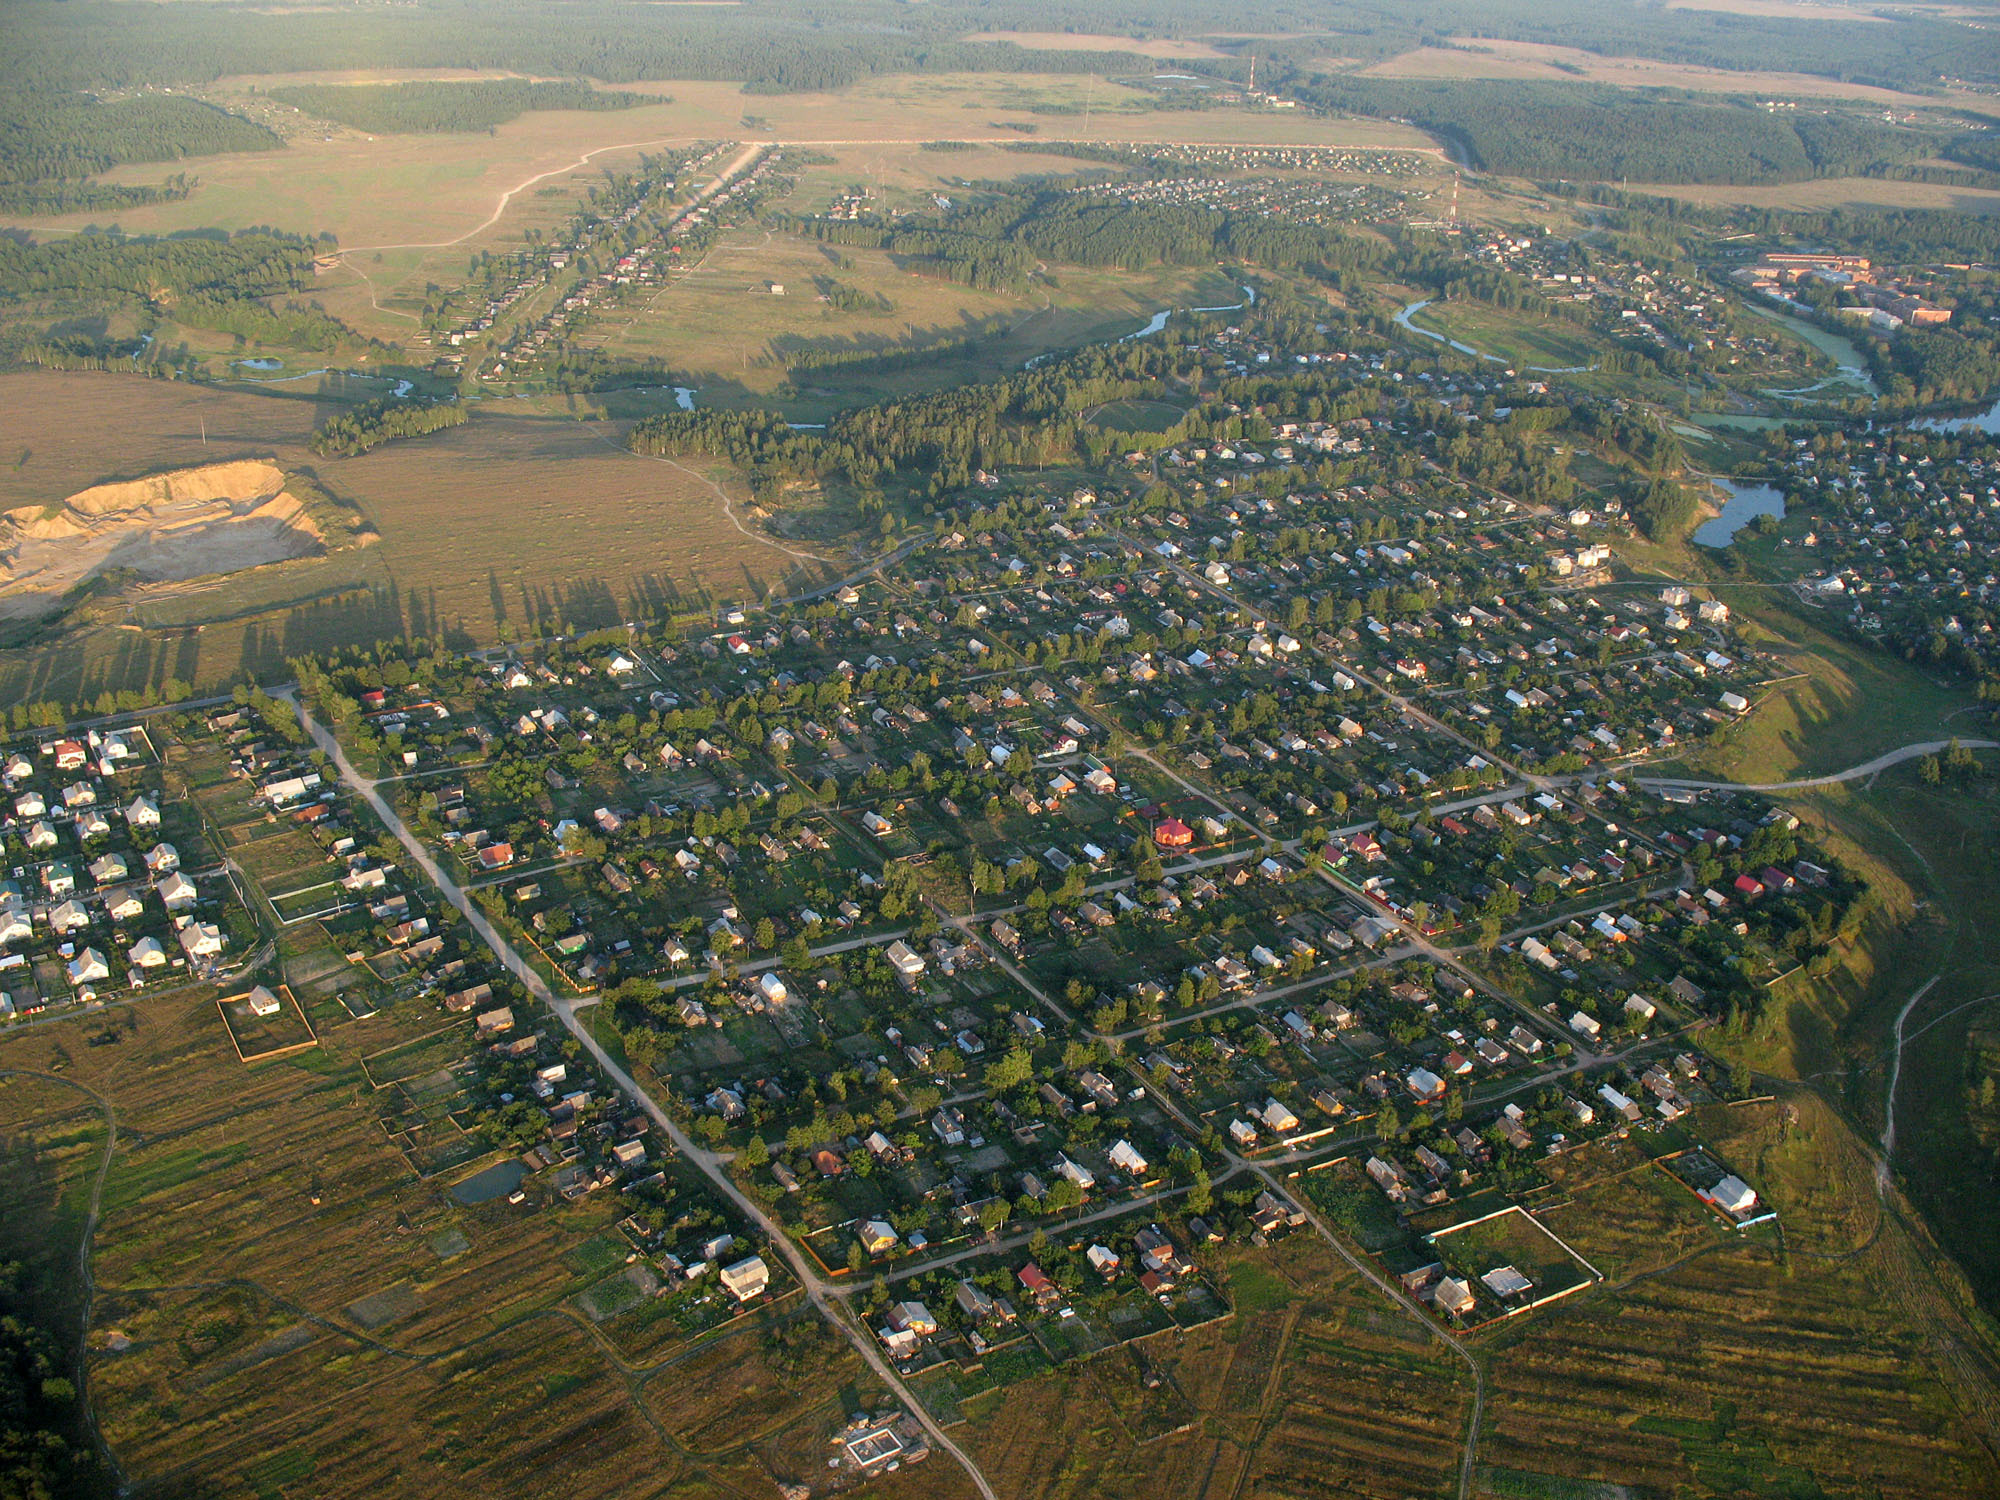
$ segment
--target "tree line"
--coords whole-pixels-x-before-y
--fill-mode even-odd
[[[395,439],[419,436],[462,425],[469,420],[469,410],[462,400],[429,404],[383,398],[333,416],[316,428],[308,444],[316,455],[324,457],[358,455]]]
[[[230,235],[219,232],[141,239],[105,233],[86,233],[31,245],[0,237],[0,294],[23,296],[55,294],[128,296],[169,304],[185,296],[204,294],[214,297],[257,297],[297,292],[312,281],[314,257],[325,247],[323,242],[266,230],[252,230]]]
[[[29,216],[47,216],[82,213],[118,214],[136,208],[184,200],[190,195],[197,180],[185,173],[176,173],[161,184],[112,184],[81,180],[59,179],[0,183],[0,212]]]
[[[19,183],[90,177],[121,164],[180,160],[187,157],[282,148],[283,139],[260,124],[201,101],[183,97],[139,97],[102,102],[87,95],[19,84],[0,89],[0,182]]]
[[[376,134],[477,132],[489,130],[531,111],[613,111],[672,101],[668,97],[595,89],[581,81],[535,83],[519,79],[455,82],[415,82],[379,85],[299,85],[271,89],[269,97],[317,118]]]
[[[1459,143],[1475,165],[1499,174],[1534,178],[1689,183],[1769,183],[1874,173],[1933,154],[1944,140],[1936,133],[1889,126],[1842,114],[1779,114],[1741,103],[1704,103],[1647,96],[1604,86],[1465,80],[1393,80],[1340,75],[1298,85],[1299,97],[1320,107],[1368,115],[1404,118]]]

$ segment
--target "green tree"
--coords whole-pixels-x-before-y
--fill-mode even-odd
[[[985,1068],[983,1078],[986,1087],[993,1092],[1002,1093],[1021,1087],[1033,1078],[1032,1058],[1024,1047],[1015,1047]]]

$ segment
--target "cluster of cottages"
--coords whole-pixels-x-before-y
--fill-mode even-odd
[[[2000,552],[2000,462],[1976,449],[1943,461],[1934,455],[1928,435],[1853,439],[1844,454],[1819,454],[1804,442],[1794,446],[1786,463],[1785,484],[1810,496],[1814,521],[1798,545],[1813,554],[1810,570],[1794,585],[1809,602],[1845,612],[1850,624],[1869,636],[1925,648],[1938,637],[1989,666],[2000,659],[2000,644],[1991,615],[2000,590],[1994,559]]]
[[[948,1323],[942,1323],[925,1303],[908,1299],[890,1304],[877,1334],[887,1351],[908,1369],[940,1334],[962,1334],[976,1357],[1023,1334],[1015,1298],[993,1292],[967,1277],[954,1287]],[[1197,1273],[1192,1251],[1184,1248],[1157,1222],[1139,1228],[1121,1248],[1101,1242],[1090,1243],[1083,1251],[1084,1262],[1101,1286],[1136,1285],[1145,1295],[1166,1300]],[[1019,1301],[1037,1317],[1071,1317],[1071,1294],[1032,1259],[1013,1272]],[[1267,1191],[1260,1196],[1251,1214],[1255,1225],[1272,1228],[1304,1222],[1304,1214]],[[1190,1238],[1205,1243],[1221,1237],[1198,1217],[1189,1223]]]
[[[142,730],[87,733],[43,744],[35,755],[16,750],[0,761],[0,781],[7,799],[6,842],[26,854],[28,863],[12,878],[0,880],[0,971],[25,971],[31,954],[48,948],[61,961],[74,999],[89,1000],[107,983],[135,988],[170,968],[204,975],[220,960],[228,943],[219,925],[197,913],[204,897],[174,845],[162,839],[159,799],[126,780],[154,762]],[[23,988],[17,996],[0,994],[0,1016],[40,1009],[47,997]]]
[[[1571,240],[1480,232],[1467,247],[1474,260],[1519,274],[1531,281],[1537,294],[1565,313],[1582,318],[1600,330],[1626,339],[1639,338],[1664,349],[1719,357],[1733,366],[1774,353],[1778,344],[1753,322],[1741,329],[1729,315],[1728,301],[1712,287],[1675,271],[1653,267],[1592,245],[1586,261]]]
[[[1520,1152],[1535,1150],[1551,1155],[1574,1149],[1599,1135],[1620,1133],[1647,1121],[1645,1106],[1610,1082],[1563,1095],[1554,1113],[1559,1128],[1547,1118],[1535,1119],[1517,1103],[1506,1104],[1482,1130],[1463,1124],[1450,1134],[1459,1154],[1456,1161],[1421,1143],[1398,1151],[1382,1146],[1363,1163],[1367,1175],[1392,1203],[1436,1205],[1448,1202],[1453,1189],[1472,1186],[1480,1168],[1492,1162],[1495,1144]],[[1693,1106],[1688,1093],[1700,1076],[1700,1059],[1683,1052],[1668,1065],[1647,1065],[1633,1091],[1650,1097],[1658,1121],[1676,1121]],[[1418,1104],[1434,1104],[1444,1095],[1445,1081],[1426,1067],[1410,1069],[1401,1082],[1403,1090]],[[1384,1075],[1373,1075],[1371,1091],[1385,1099],[1389,1093]]]
[[[519,379],[532,373],[543,358],[561,352],[571,336],[584,327],[595,314],[618,301],[631,288],[659,285],[679,262],[683,248],[679,242],[708,224],[768,178],[783,159],[783,153],[773,148],[722,188],[681,208],[670,221],[662,238],[635,242],[606,269],[581,280],[537,322],[499,350],[489,369],[494,377]],[[602,223],[595,243],[602,244],[635,221],[648,202],[641,198]],[[456,346],[487,330],[504,307],[489,303],[486,313],[467,327],[454,332],[447,341]],[[523,284],[543,284],[568,266],[570,255],[584,249],[579,245],[550,254],[548,273]],[[772,293],[783,295],[783,284],[769,283]]]

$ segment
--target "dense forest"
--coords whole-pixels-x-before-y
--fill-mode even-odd
[[[1341,288],[1398,252],[1382,241],[1334,228],[1291,224],[1259,213],[1237,214],[1198,206],[1143,204],[1050,188],[1002,195],[937,218],[884,220],[785,219],[779,222],[786,231],[837,244],[879,249],[920,262],[935,274],[976,287],[1020,291],[1039,261],[1134,270],[1156,264],[1197,265],[1233,261],[1264,268],[1305,271]],[[1401,254],[1399,273],[1421,281],[1438,272],[1427,252],[1412,247]]]
[[[522,79],[456,82],[417,82],[380,85],[298,85],[270,90],[269,97],[312,116],[368,132],[380,134],[474,132],[489,130],[534,110],[612,111],[669,101],[663,96],[594,89],[582,81],[533,83]]]
[[[230,333],[248,342],[281,345],[288,348],[314,352],[328,352],[357,337],[353,329],[324,311],[320,304],[291,301],[274,308],[259,300],[202,293],[182,298],[171,306],[173,319],[184,326]]]
[[[417,403],[385,399],[370,402],[330,418],[315,430],[309,445],[318,456],[353,456],[395,439],[419,436],[461,425],[469,420],[469,411],[463,402]]]
[[[324,243],[269,231],[246,231],[232,236],[219,233],[153,238],[131,238],[97,233],[81,234],[32,246],[0,236],[0,294],[17,296],[49,294],[130,296],[165,305],[199,293],[215,298],[257,297],[295,292],[311,283],[313,260]]]
[[[1769,183],[1877,171],[1934,153],[1943,142],[1939,136],[1836,114],[1778,114],[1743,104],[1696,102],[1597,86],[1485,80],[1401,80],[1339,76],[1298,85],[1298,96],[1324,108],[1407,119],[1458,143],[1474,165],[1508,176],[1685,183]]]
[[[204,83],[232,75],[388,68],[479,68],[616,83],[655,79],[727,79],[767,91],[841,88],[866,78],[896,73],[1142,71],[1153,64],[1136,54],[1029,50],[1007,43],[966,43],[953,35],[1002,22],[867,0],[851,5],[770,5],[662,10],[594,0],[568,4],[476,4],[452,0],[362,10],[255,10],[232,5],[156,7],[141,16],[118,3],[17,2],[9,7],[9,49],[0,59],[0,77],[36,79],[67,88]]]
[[[618,83],[661,78],[736,78],[766,89],[833,88],[896,72],[1143,71],[1155,65],[1131,53],[1030,50],[963,39],[985,30],[1088,31],[1135,37],[1213,35],[1217,13],[1205,0],[935,0],[919,7],[896,0],[768,0],[736,7],[635,7],[608,0],[490,5],[444,0],[362,9],[253,9],[234,5],[160,6],[141,15],[116,0],[18,0],[8,8],[9,46],[0,66],[14,76],[60,87],[199,84],[225,75],[396,67],[478,67]],[[1608,6],[1585,0],[1347,0],[1268,0],[1231,8],[1229,48],[1259,53],[1272,81],[1332,54],[1371,63],[1418,45],[1507,38],[1729,69],[1767,68],[1775,57],[1801,72],[1935,92],[1941,76],[2000,83],[2000,35],[1949,20],[1914,16],[1780,18],[1687,9]],[[1216,71],[1242,70],[1241,59],[1227,59]]]
[[[108,1493],[105,1477],[94,1455],[74,1442],[79,1428],[78,1394],[69,1374],[69,1359],[37,1319],[30,1294],[29,1273],[19,1262],[0,1262],[0,1494],[11,1500],[64,1500]]]
[[[143,97],[106,101],[29,86],[0,87],[0,182],[12,183],[88,177],[125,163],[175,161],[188,157],[281,148],[284,140],[264,126],[201,101],[178,97]]]

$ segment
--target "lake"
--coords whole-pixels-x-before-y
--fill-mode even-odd
[[[506,1160],[491,1165],[452,1186],[449,1190],[451,1197],[460,1203],[470,1206],[489,1202],[512,1193],[526,1177],[528,1168],[519,1160]]]
[[[1908,425],[1914,429],[1947,432],[1975,430],[1991,435],[2000,435],[2000,400],[1983,411],[1964,417],[1918,419]]]
[[[1697,544],[1717,548],[1726,547],[1741,529],[1758,516],[1767,514],[1782,518],[1785,513],[1783,494],[1769,484],[1749,484],[1718,478],[1712,481],[1729,495],[1719,515],[1707,521],[1694,532],[1692,539]]]

